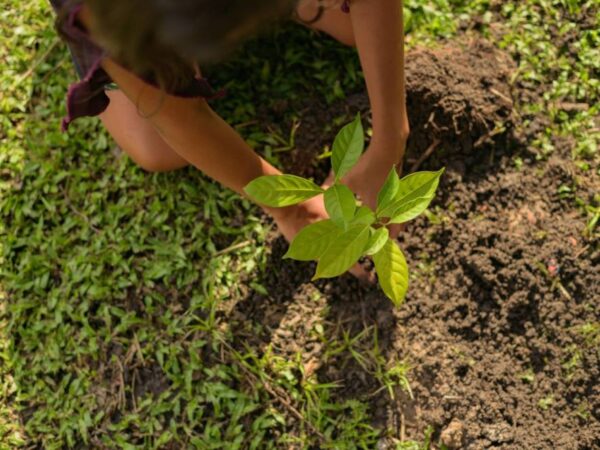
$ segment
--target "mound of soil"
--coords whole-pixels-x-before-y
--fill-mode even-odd
[[[505,132],[513,128],[513,105],[509,83],[509,76],[513,68],[512,60],[485,41],[477,40],[460,46],[445,47],[439,50],[419,50],[408,53],[406,67],[407,107],[411,129],[406,155],[410,163],[435,152],[435,158],[460,155],[468,156],[496,136],[495,144],[499,142],[498,137],[511,135]]]
[[[488,45],[477,41],[466,47],[414,52],[407,60],[408,98],[411,132],[408,157],[417,160],[436,140],[440,142],[421,165],[433,167],[449,166],[430,220],[422,217],[411,223],[399,239],[413,274],[406,305],[396,310],[377,288],[364,288],[348,275],[332,281],[309,282],[315,266],[281,259],[287,245],[281,237],[273,239],[269,269],[262,281],[270,294],[254,292],[234,307],[231,324],[242,342],[262,349],[271,344],[275,353],[286,357],[301,353],[306,373],[317,375],[321,383],[334,382],[341,386],[335,392],[338,400],[357,398],[370,402],[373,421],[389,436],[381,441],[381,449],[400,438],[421,439],[427,426],[434,426],[434,441],[441,439],[448,447],[472,449],[587,449],[600,448],[600,358],[598,343],[582,332],[584,324],[599,324],[600,254],[597,243],[585,238],[585,218],[559,187],[577,186],[577,196],[587,202],[600,187],[598,177],[573,166],[567,145],[560,147],[549,161],[539,161],[527,152],[527,135],[516,141],[509,132],[514,123],[508,78],[511,62]],[[391,395],[373,375],[375,368],[362,363],[347,349],[334,354],[324,352],[323,342],[342,340],[346,334],[355,339],[355,349],[373,353],[373,340],[387,364],[407,360],[413,368],[409,375],[413,398],[397,386]],[[329,168],[307,164],[307,149],[322,148],[321,127],[327,118],[303,118],[303,131],[287,168],[295,172],[324,178]],[[338,108],[354,109],[368,104],[364,92]],[[261,330],[247,328],[252,322],[265,325]],[[323,115],[339,115],[339,110],[325,109]],[[316,322],[323,324],[322,334],[314,333]]]

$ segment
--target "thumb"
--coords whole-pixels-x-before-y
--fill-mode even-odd
[[[321,186],[322,188],[326,189],[330,187],[334,184],[335,176],[333,172],[333,170],[332,169],[329,173],[329,174]]]
[[[388,226],[389,234],[390,238],[395,239],[399,236],[400,233],[405,231],[406,227],[405,224],[395,224]]]

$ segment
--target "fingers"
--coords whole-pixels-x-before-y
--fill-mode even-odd
[[[330,187],[334,184],[335,176],[333,172],[333,170],[331,170],[325,181],[323,183],[321,187],[324,189],[326,189]]]
[[[395,224],[388,226],[389,234],[392,239],[396,239],[398,237],[400,233],[405,231],[406,227],[405,224]]]
[[[371,285],[375,284],[376,280],[375,273],[366,269],[363,264],[357,263],[348,271],[362,283],[366,285]]]

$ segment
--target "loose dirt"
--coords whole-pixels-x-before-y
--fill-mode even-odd
[[[483,449],[600,449],[600,356],[597,343],[584,336],[581,326],[600,322],[600,250],[583,234],[586,223],[570,192],[577,188],[577,196],[587,202],[600,187],[598,177],[577,169],[570,159],[568,142],[557,142],[557,149],[547,161],[538,161],[529,146],[532,128],[522,129],[513,107],[522,94],[509,84],[512,65],[509,59],[480,40],[436,51],[416,51],[407,58],[408,105],[411,127],[405,170],[418,162],[422,169],[448,167],[429,218],[421,217],[409,225],[398,241],[406,254],[413,275],[405,305],[396,310],[377,288],[364,288],[348,275],[332,281],[309,282],[315,266],[281,259],[287,244],[275,235],[264,283],[270,295],[252,292],[232,311],[231,324],[242,341],[262,350],[271,344],[275,354],[290,357],[300,351],[307,376],[316,373],[320,382],[336,382],[341,387],[335,391],[338,400],[358,398],[369,402],[375,425],[387,430],[391,437],[422,439],[426,427],[434,427],[434,442],[441,440],[450,448]],[[366,94],[358,92],[342,105],[323,107],[323,117],[303,118],[296,149],[287,160],[288,170],[322,180],[329,168],[308,162],[332,136],[320,136],[321,125],[345,109],[367,108]],[[355,348],[365,353],[372,352],[376,338],[380,356],[389,364],[406,360],[412,367],[409,377],[413,398],[396,386],[392,395],[374,377],[375,367],[359,362],[348,350],[327,353],[324,341],[343,340],[344,332],[355,339]],[[250,323],[264,324],[260,330],[248,329]],[[394,440],[382,439],[381,447]],[[427,158],[420,158],[430,148]]]

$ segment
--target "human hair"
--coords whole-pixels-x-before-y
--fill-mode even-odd
[[[292,13],[298,0],[84,0],[85,5],[89,8],[100,43],[112,57],[140,75],[153,79],[162,87],[175,91],[184,87],[194,75],[194,65],[216,62],[222,59],[245,39],[267,24]]]

